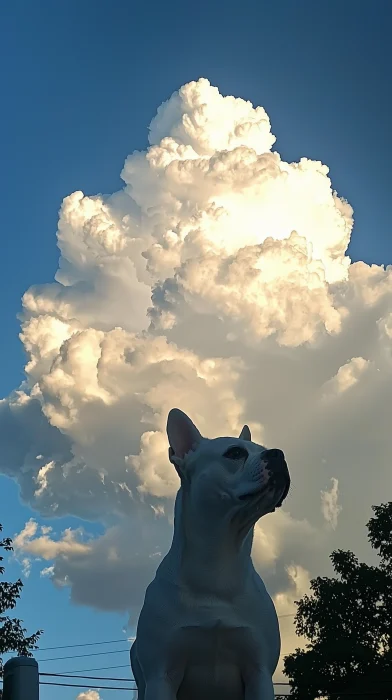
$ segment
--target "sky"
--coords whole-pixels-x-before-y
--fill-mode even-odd
[[[392,149],[390,128],[391,12],[389,2],[253,2],[213,4],[107,2],[15,2],[1,9],[0,33],[3,71],[3,107],[0,122],[3,161],[1,285],[0,424],[1,519],[5,534],[15,536],[16,551],[6,570],[9,578],[22,575],[26,585],[18,612],[30,630],[45,629],[39,659],[108,651],[107,655],[41,662],[41,670],[56,672],[124,665],[110,673],[129,676],[127,635],[132,635],[142,593],[170,539],[172,500],[178,483],[166,460],[164,425],[168,409],[179,403],[209,438],[251,423],[258,439],[281,446],[290,457],[293,491],[282,511],[263,520],[256,534],[254,557],[282,616],[295,611],[294,600],[306,591],[310,577],[328,570],[328,555],[337,544],[369,557],[364,530],[372,504],[388,499],[392,484],[389,476],[392,310],[392,254],[387,187]],[[290,617],[280,618],[285,653],[297,644]],[[119,639],[108,645],[43,652],[45,648]],[[78,691],[58,687],[58,700],[76,699]],[[122,697],[125,693],[101,691],[102,699]],[[52,697],[51,686],[42,688],[42,700]]]

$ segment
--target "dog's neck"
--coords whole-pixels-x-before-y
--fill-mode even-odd
[[[235,531],[232,523],[218,518],[213,523],[201,513],[195,515],[191,510],[188,492],[181,487],[177,495],[175,506],[174,535],[171,547],[163,565],[163,574],[172,578],[195,596],[214,595],[221,598],[231,597],[244,591],[253,570],[251,551],[253,536],[253,526],[242,539]]]

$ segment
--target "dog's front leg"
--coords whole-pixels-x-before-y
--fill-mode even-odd
[[[245,680],[245,700],[274,700],[274,688],[272,679],[269,673],[262,670],[254,671],[248,675]]]
[[[179,686],[179,683],[173,679],[165,675],[166,676],[159,676],[151,678],[147,681],[145,689],[144,700],[176,700]]]

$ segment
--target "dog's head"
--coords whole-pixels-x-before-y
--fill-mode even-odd
[[[167,426],[169,445],[169,459],[175,467],[180,478],[183,489],[187,491],[193,510],[203,514],[209,520],[226,516],[237,522],[240,530],[248,530],[264,515],[281,506],[289,491],[290,485],[290,476],[283,452],[278,449],[269,449],[252,442],[249,428],[245,425],[239,438],[222,437],[214,439],[205,439],[188,417],[178,409],[172,409],[169,414]]]

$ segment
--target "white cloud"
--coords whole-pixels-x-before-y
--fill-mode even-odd
[[[95,690],[88,690],[82,692],[77,695],[76,700],[101,700],[101,697],[99,693]]]
[[[38,524],[32,519],[30,519],[20,533],[16,534],[13,540],[15,552],[22,551],[38,557],[45,560],[51,560],[60,556],[75,556],[86,555],[89,551],[89,546],[77,540],[78,532],[67,529],[63,532],[60,539],[55,540],[50,537],[51,529],[47,527],[39,528]],[[41,530],[41,534],[37,533]]]
[[[283,669],[284,657],[295,649],[306,644],[306,639],[300,638],[296,635],[292,614],[296,611],[295,601],[300,599],[306,594],[310,594],[310,576],[308,571],[299,565],[292,565],[287,566],[287,572],[291,585],[286,592],[277,595],[274,600],[280,620],[280,624],[282,644],[281,654],[278,666],[274,677],[275,681],[288,681],[283,674]]]
[[[311,576],[330,572],[328,556],[337,543],[367,554],[364,526],[373,503],[381,503],[390,489],[392,386],[392,268],[351,262],[347,253],[353,222],[352,207],[334,191],[326,165],[306,159],[288,164],[272,148],[275,141],[266,112],[243,100],[223,96],[204,79],[182,87],[160,109],[150,125],[148,150],[128,155],[123,170],[124,189],[112,195],[91,197],[78,191],[65,198],[59,214],[58,238],[60,260],[54,283],[34,286],[24,294],[21,337],[27,356],[25,383],[0,403],[0,470],[19,482],[22,498],[43,516],[73,515],[102,522],[105,533],[92,539],[81,530],[61,532],[42,530],[31,520],[16,538],[19,559],[39,558],[47,564],[41,572],[59,586],[70,586],[72,600],[108,610],[128,610],[134,620],[146,585],[170,542],[173,497],[179,481],[168,459],[164,428],[168,410],[176,405],[190,414],[206,437],[238,432],[246,421],[259,441],[285,450],[294,482],[286,509],[264,519],[255,532],[254,558],[281,610],[289,609]],[[284,635],[291,639],[292,620],[284,617]],[[346,506],[355,494],[356,513]],[[358,528],[357,512],[363,513],[363,529]],[[324,485],[333,479],[330,492]]]
[[[238,146],[245,145],[250,147],[260,154],[270,150],[276,139],[270,132],[270,124],[268,116],[262,107],[253,108],[251,102],[229,96],[223,97],[217,88],[212,86],[206,78],[183,86],[178,92],[173,93],[170,99],[159,107],[157,114],[150,124],[149,141],[151,145],[160,145],[162,140],[168,137],[173,139],[174,145],[191,147],[196,154],[210,156],[227,148],[233,150]]]
[[[331,479],[332,485],[330,490],[321,491],[321,499],[322,513],[325,520],[332,529],[336,529],[339,515],[342,509],[338,502],[339,493],[338,486],[338,479],[333,478]]]
[[[340,367],[334,377],[326,383],[326,395],[331,394],[340,394],[347,391],[356,385],[358,381],[360,381],[362,375],[370,365],[370,361],[360,357],[355,357]]]
[[[244,247],[237,251],[235,256],[225,256],[220,252],[211,252],[189,259],[179,268],[170,284],[164,282],[155,290],[154,327],[162,327],[160,320],[163,311],[163,327],[167,327],[167,312],[174,323],[176,319],[175,309],[181,303],[188,308],[180,310],[181,315],[197,311],[230,320],[239,334],[261,339],[276,334],[279,344],[289,346],[297,346],[313,341],[324,331],[330,334],[338,334],[348,311],[334,300],[325,278],[325,268],[320,260],[313,260],[306,239],[292,232],[286,240],[267,239],[262,244]]]

